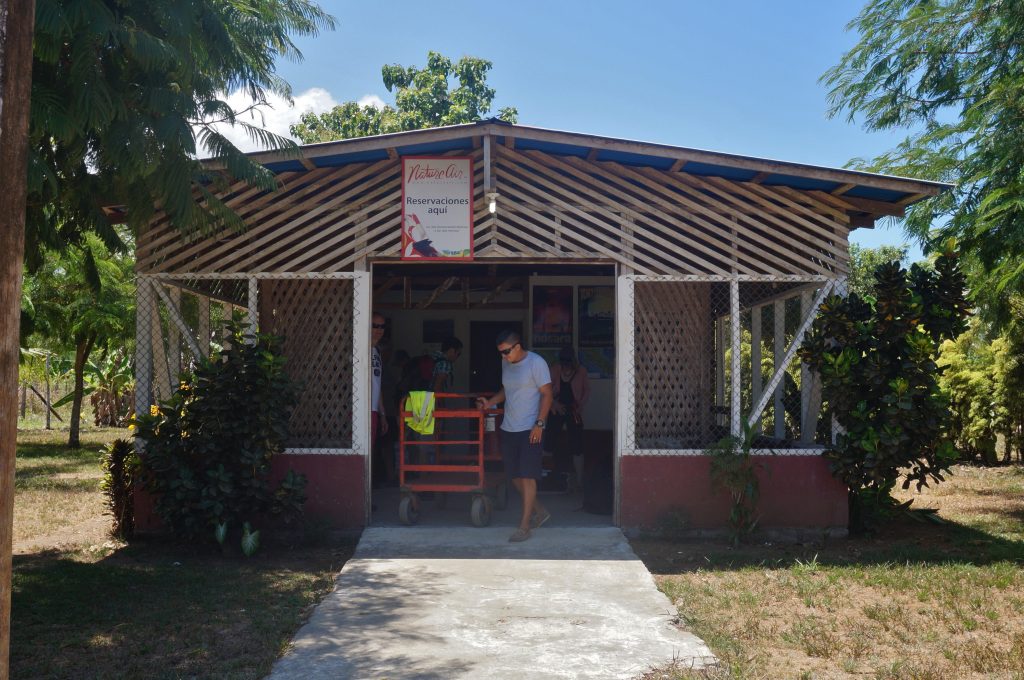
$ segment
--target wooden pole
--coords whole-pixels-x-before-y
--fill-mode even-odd
[[[51,419],[50,414],[53,410],[51,406],[50,370],[51,364],[51,359],[49,355],[47,355],[45,361],[44,374],[45,396],[42,397],[47,408],[45,411],[45,428],[48,430],[52,429],[51,424]]]
[[[0,195],[0,330],[0,401],[0,680],[9,680],[9,668],[14,484],[16,448],[20,317],[25,234],[29,116],[31,87],[32,45],[35,13],[34,0],[0,0],[0,186],[4,187]]]
[[[26,417],[27,405],[27,383],[22,383],[21,389],[20,408],[20,417],[23,421]]]

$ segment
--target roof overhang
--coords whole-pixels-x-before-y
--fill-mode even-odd
[[[789,188],[840,197],[844,203],[856,206],[858,213],[853,214],[851,226],[873,227],[874,219],[885,216],[902,217],[907,206],[952,188],[950,184],[851,170],[768,159],[639,141],[511,124],[494,118],[475,123],[388,134],[300,146],[297,154],[284,152],[259,152],[250,154],[251,158],[274,172],[298,171],[399,158],[405,156],[430,155],[479,148],[484,137],[491,137],[492,142],[521,150],[533,150],[555,155],[579,157],[598,162],[613,162],[629,166],[650,168]]]

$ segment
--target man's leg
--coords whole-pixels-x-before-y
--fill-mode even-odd
[[[518,486],[523,498],[523,510],[519,528],[523,531],[529,531],[531,528],[531,523],[535,507],[539,507],[536,502],[537,494],[537,483],[535,479],[523,479],[515,481],[522,482]]]

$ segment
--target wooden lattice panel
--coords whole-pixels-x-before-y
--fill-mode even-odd
[[[259,298],[261,331],[284,337],[283,353],[287,360],[286,370],[302,387],[298,403],[291,418],[289,448],[350,448],[352,441],[352,347],[353,281],[345,279],[293,279],[289,280],[265,280],[261,282]]]
[[[689,448],[705,446],[712,437],[713,384],[707,367],[713,360],[713,327],[711,315],[711,283],[658,282],[654,283],[637,283],[635,287],[635,406],[636,440],[638,448]]]

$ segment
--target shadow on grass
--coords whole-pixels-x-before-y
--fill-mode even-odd
[[[855,537],[811,544],[796,544],[746,543],[734,548],[725,541],[674,541],[662,539],[641,538],[631,541],[634,549],[652,573],[660,575],[678,574],[700,570],[731,570],[749,567],[787,568],[813,561],[822,566],[875,566],[907,563],[935,565],[964,565],[983,566],[1001,562],[1014,562],[1024,564],[1024,541],[1004,538],[961,523],[949,522],[943,525],[926,524],[901,517],[873,536]],[[1012,515],[1021,516],[1019,510]]]
[[[213,552],[172,543],[152,541],[127,546],[95,562],[56,552],[14,557],[11,664],[12,677],[258,677],[264,675],[314,603],[331,587],[334,575],[355,548],[349,543],[272,549],[247,560],[223,558]]]

